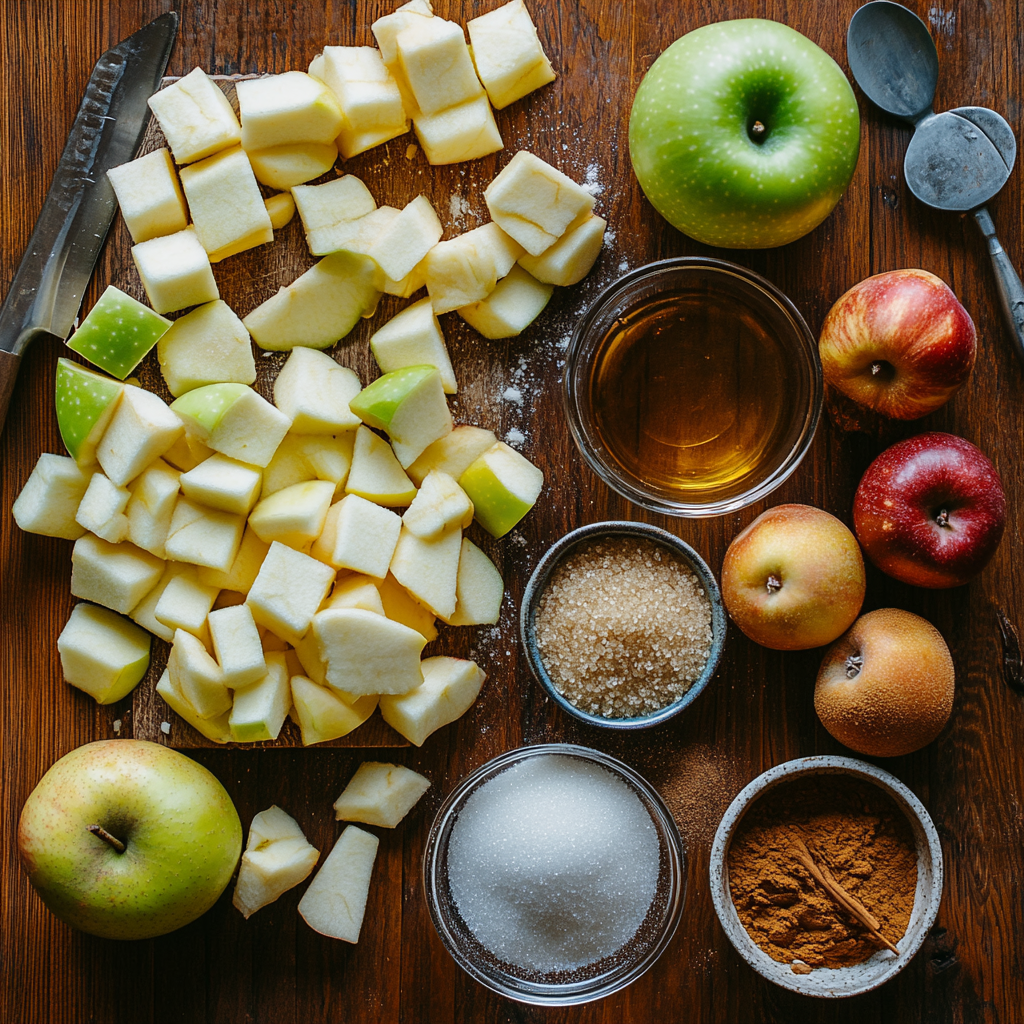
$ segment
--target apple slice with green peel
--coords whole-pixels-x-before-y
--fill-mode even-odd
[[[456,394],[457,383],[440,324],[433,310],[431,299],[427,297],[404,309],[375,332],[370,339],[370,347],[381,370],[385,373],[416,365],[433,365],[439,370],[445,394]]]
[[[120,380],[124,380],[171,326],[170,321],[111,284],[104,292],[67,343],[68,347]]]
[[[486,338],[494,340],[516,337],[537,318],[547,305],[553,293],[553,285],[540,283],[517,263],[486,298],[457,310],[460,316]]]
[[[434,615],[413,598],[405,588],[390,574],[377,584],[386,617],[418,631],[428,643],[437,637]]]
[[[258,681],[266,672],[266,662],[258,631],[250,609],[245,603],[219,608],[209,612],[208,622],[214,651],[223,673],[224,684],[232,690]]]
[[[76,540],[72,555],[71,594],[127,615],[160,580],[165,562],[129,543],[111,544],[88,533]]]
[[[335,142],[326,143],[302,142],[249,151],[247,153],[257,181],[271,188],[286,190],[319,177],[331,169],[339,156]]]
[[[370,881],[379,843],[376,837],[354,826],[349,826],[344,831],[304,894],[298,905],[299,913],[310,927],[319,933],[353,943],[357,943],[364,916]]]
[[[390,828],[395,828],[430,787],[430,781],[418,773],[400,765],[375,762],[363,762],[334,804],[336,819],[358,822]]]
[[[295,715],[298,719],[303,745],[307,746],[345,736],[361,725],[373,714],[378,702],[377,695],[365,695],[350,705],[329,689],[301,675],[291,677],[291,697]]]
[[[421,686],[403,695],[396,696],[382,695],[380,701],[381,714],[385,721],[416,746],[421,746],[432,733],[462,716],[474,703],[486,679],[486,674],[472,661],[449,657],[432,657],[422,661],[423,682]]]
[[[415,497],[416,487],[405,473],[390,445],[367,427],[361,425],[356,432],[351,468],[345,487],[346,493],[358,495],[376,504],[392,507],[408,506]]]
[[[403,527],[391,564],[391,572],[399,583],[418,601],[436,615],[446,620],[455,612],[457,579],[461,547],[461,528],[457,524],[433,539],[425,540]]]
[[[76,540],[85,533],[85,528],[76,521],[76,512],[89,484],[92,472],[80,468],[72,458],[43,453],[12,506],[12,514],[19,527],[26,532],[72,540]]]
[[[428,474],[410,507],[402,517],[402,525],[422,540],[434,539],[453,526],[468,527],[473,518],[473,505],[464,491],[450,475],[436,470]]]
[[[380,296],[378,284],[379,269],[369,257],[349,252],[337,252],[324,258],[290,284],[252,311],[242,322],[256,342],[264,350],[285,351],[301,346],[318,349],[328,348],[346,336],[363,316],[375,309]]]
[[[262,540],[268,543],[277,541],[299,550],[306,548],[320,535],[334,494],[334,484],[329,481],[312,480],[296,484],[278,491],[260,501],[249,516],[249,525]]]
[[[272,545],[247,596],[247,602],[256,622],[293,645],[304,636],[309,629],[314,616],[326,597],[335,577],[334,569],[275,540]]]
[[[291,704],[291,694],[288,671],[284,653],[275,652],[266,654],[267,673],[261,680],[235,691],[233,705],[228,719],[232,739],[237,742],[252,742],[277,739]]]
[[[55,392],[55,403],[58,425],[62,439],[70,455],[80,467],[92,465],[96,462],[96,448],[122,397],[124,384],[94,372],[63,357],[57,360]]]
[[[387,432],[400,465],[409,466],[432,443],[452,431],[452,423],[439,372],[435,366],[420,365],[408,367],[384,375],[362,390],[350,403],[350,408],[368,425]]]
[[[527,514],[536,502],[544,483],[543,472],[520,454],[503,442],[498,442],[474,461],[457,481],[473,502],[476,520],[490,533],[497,538],[504,536]]]
[[[429,446],[406,471],[417,487],[421,485],[431,470],[438,470],[448,474],[457,480],[474,461],[497,443],[497,438],[491,430],[468,425],[454,426],[452,432]]]
[[[157,692],[170,708],[189,725],[206,738],[219,744],[228,743],[231,738],[228,722],[229,712],[212,719],[203,719],[199,717],[178,688],[172,681],[166,668],[155,688]]]
[[[201,719],[215,718],[232,709],[232,696],[225,684],[221,668],[209,654],[202,641],[185,630],[176,629],[166,668],[176,686]]]
[[[502,577],[489,557],[467,538],[463,538],[460,556],[456,589],[457,599],[455,611],[448,621],[452,626],[494,624],[499,621],[504,589]]]
[[[114,703],[127,695],[144,676],[149,667],[151,639],[148,633],[124,617],[110,610],[93,604],[78,603],[57,640],[63,673],[67,682],[89,694],[100,704]]]
[[[354,371],[339,364],[327,354],[310,348],[294,348],[274,382],[274,404],[292,420],[290,433],[306,435],[334,435],[357,428],[360,419],[349,409],[349,402],[361,391],[361,383]]]

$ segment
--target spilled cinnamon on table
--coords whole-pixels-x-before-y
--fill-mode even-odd
[[[741,921],[755,943],[776,961],[791,964],[797,974],[819,967],[837,968],[862,963],[883,947],[858,918],[842,907],[797,856],[802,843],[817,864],[826,866],[835,882],[877,919],[882,937],[896,944],[906,931],[913,908],[917,882],[917,852],[909,821],[891,797],[874,785],[840,774],[813,776],[779,784],[751,805],[732,841],[728,855],[730,891]]]

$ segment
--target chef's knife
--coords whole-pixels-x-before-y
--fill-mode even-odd
[[[0,310],[0,428],[1,432],[22,352],[31,340],[42,333],[66,339],[81,306],[82,299],[117,207],[106,171],[134,158],[143,136],[149,113],[147,101],[161,83],[177,31],[178,15],[169,11],[104,54],[95,65],[47,197],[9,291]]]

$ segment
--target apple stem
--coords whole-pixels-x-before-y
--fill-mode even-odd
[[[949,512],[945,509],[941,509],[935,517],[936,524],[941,527],[949,527]]]
[[[119,853],[124,853],[126,849],[126,845],[103,828],[99,824],[86,825],[86,829],[93,834],[107,843]]]
[[[846,670],[846,675],[848,679],[853,679],[861,672],[863,665],[863,658],[859,655],[850,655],[845,662]]]
[[[782,582],[775,574],[771,574],[768,578],[766,584],[769,594],[773,594],[782,589]]]
[[[876,376],[881,373],[882,369],[881,363],[877,362],[873,362],[870,367],[870,371],[873,376]]]
[[[750,130],[756,136],[763,135],[766,129],[763,123],[758,120],[753,123]]]

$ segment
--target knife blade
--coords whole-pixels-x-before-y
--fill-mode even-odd
[[[135,157],[149,119],[148,99],[160,86],[177,32],[178,14],[168,11],[102,55],[94,67],[41,212],[0,312],[0,432],[24,348],[36,337],[43,333],[65,339],[70,331],[118,205],[106,171]]]

